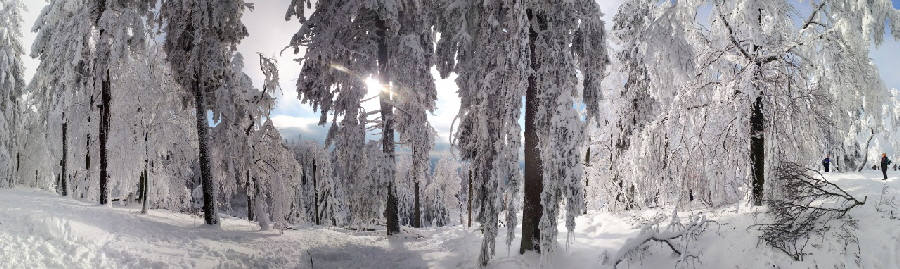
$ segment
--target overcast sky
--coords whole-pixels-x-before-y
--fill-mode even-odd
[[[260,70],[257,53],[261,53],[277,60],[280,73],[281,86],[285,89],[275,95],[279,102],[272,112],[272,118],[285,139],[296,139],[301,133],[304,139],[323,139],[327,129],[316,125],[319,117],[310,106],[302,104],[298,100],[295,86],[300,67],[294,60],[299,55],[293,55],[291,50],[280,53],[300,26],[296,20],[285,21],[284,16],[289,0],[263,0],[259,1],[247,0],[255,3],[255,10],[244,14],[243,20],[251,36],[244,39],[238,48],[246,60],[245,72],[252,78],[256,86],[260,87],[264,77]],[[428,119],[441,137],[435,142],[441,143],[448,141],[452,121],[458,111],[459,99],[456,94],[456,87],[451,78],[437,81],[438,98],[437,103],[438,110]],[[881,76],[888,88],[900,88],[900,61],[895,60],[900,51],[900,43],[886,36],[884,45],[871,51],[870,57],[879,68]],[[29,30],[47,2],[37,0],[25,0],[28,10],[23,16],[23,44],[28,52],[36,35]],[[622,0],[600,0],[601,9],[605,14],[604,19],[608,26]],[[30,80],[39,62],[26,56],[26,79]],[[377,102],[373,101],[363,105],[369,110],[377,109]],[[900,0],[892,0],[896,9],[900,6]]]

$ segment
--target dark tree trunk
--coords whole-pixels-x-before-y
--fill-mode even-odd
[[[106,43],[105,29],[99,26],[99,21],[106,9],[106,0],[98,0],[96,3],[96,11],[94,19],[94,27],[99,27],[99,40],[98,45],[99,55],[96,59],[98,67],[106,69],[100,71],[105,74],[101,76],[101,98],[99,130],[100,156],[100,176],[99,180],[100,194],[100,205],[108,204],[108,163],[107,148],[110,119],[110,103],[111,101],[109,69],[108,62],[104,57],[109,57],[102,54],[109,54],[109,44]]]
[[[217,214],[215,199],[215,189],[213,185],[214,181],[211,173],[208,144],[209,138],[208,132],[209,126],[207,116],[207,108],[204,93],[201,87],[200,82],[202,70],[198,70],[193,81],[192,90],[195,100],[195,105],[196,125],[198,137],[199,151],[199,160],[203,198],[204,222],[209,225],[219,225],[219,220]]]
[[[471,169],[470,168],[468,175],[468,227],[472,227],[472,211],[473,191],[473,174]]]
[[[315,222],[317,225],[321,225],[319,209],[319,194],[317,186],[317,182],[316,173],[317,168],[316,164],[316,160],[314,158],[312,165],[312,175],[311,173],[312,182],[314,193],[314,218]]]
[[[524,149],[525,170],[524,175],[524,200],[522,218],[522,238],[519,253],[523,254],[527,251],[532,251],[540,252],[540,233],[539,224],[543,209],[540,199],[543,187],[542,164],[538,143],[537,126],[535,115],[538,108],[538,98],[537,79],[532,75],[528,80],[528,86],[526,90],[525,128],[524,135],[525,144]],[[540,64],[534,56],[536,49],[535,41],[538,36],[537,27],[543,28],[544,20],[543,15],[534,15],[530,9],[526,12],[530,20],[534,21],[536,16],[539,25],[533,25],[529,31],[531,59],[531,70],[539,70]]]
[[[148,150],[148,132],[144,132],[145,146],[145,161],[143,175],[143,179],[141,188],[140,193],[141,198],[142,206],[141,214],[147,214],[149,201],[148,203],[149,183],[149,172],[148,165],[149,161]]]
[[[253,199],[254,195],[251,191],[250,177],[250,173],[248,169],[247,176],[246,192],[247,200],[247,207],[248,209],[247,213],[248,221],[254,221],[255,219],[253,209]]]
[[[752,111],[750,122],[751,124],[751,140],[750,159],[752,167],[752,195],[751,199],[753,204],[758,206],[762,205],[764,186],[764,159],[765,155],[764,148],[764,117],[762,111],[763,107],[762,100],[762,96],[756,98]]]
[[[62,153],[60,181],[60,192],[61,196],[68,196],[67,183],[67,151],[68,147],[67,142],[67,123],[63,122],[62,125]],[[18,153],[17,158],[18,160]]]
[[[107,69],[106,75],[101,83],[101,113],[99,138],[100,146],[100,204],[108,204],[108,136],[110,125],[110,116],[111,94],[109,76],[109,72]],[[101,29],[101,37],[103,33]]]
[[[414,201],[415,207],[414,212],[414,216],[415,220],[413,222],[413,226],[417,228],[421,228],[422,226],[422,222],[421,224],[422,218],[421,213],[420,194],[419,183],[417,180],[414,185],[414,192],[415,190]]]
[[[584,166],[587,167],[592,166],[590,165],[591,149],[589,145],[585,156]],[[586,174],[584,177],[584,183],[585,188],[588,187],[589,183],[589,178]],[[588,200],[587,194],[588,196],[587,191],[583,192],[584,201]],[[587,214],[587,206],[585,206],[583,210],[582,214]]]
[[[393,107],[391,100],[390,92],[386,91],[381,91],[379,97],[381,112],[383,123],[382,137],[383,151],[389,159],[388,163],[392,166],[388,170],[388,178],[391,182],[388,186],[388,194],[385,212],[387,223],[387,234],[390,235],[396,234],[400,232],[399,223],[397,197],[393,183],[394,175],[394,171],[395,153]],[[378,50],[379,82],[383,85],[388,85],[387,66],[388,56],[386,34],[387,36],[387,26],[384,20],[379,19],[376,22],[378,41]]]
[[[143,172],[142,170],[139,179],[139,184],[138,195],[137,199],[143,201],[144,199],[144,195],[146,175],[145,170]]]

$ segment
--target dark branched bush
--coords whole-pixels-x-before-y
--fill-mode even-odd
[[[819,172],[806,168],[795,163],[786,162],[780,164],[775,170],[775,180],[780,181],[782,196],[767,201],[769,212],[774,218],[774,223],[758,225],[763,233],[759,238],[769,245],[784,252],[796,260],[802,260],[807,253],[803,252],[812,235],[824,236],[833,225],[827,225],[833,220],[839,220],[843,222],[836,226],[853,228],[855,223],[852,219],[845,218],[848,211],[857,206],[865,204],[865,199],[861,201],[850,195],[836,185],[826,180]],[[852,236],[848,229],[843,229],[848,232],[842,236]]]

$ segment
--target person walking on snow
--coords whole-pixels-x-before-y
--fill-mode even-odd
[[[826,155],[826,157],[822,162],[823,167],[824,165],[824,170],[825,172],[829,172],[830,156],[828,155]]]
[[[882,180],[886,180],[887,178],[886,171],[887,173],[888,166],[892,163],[890,159],[889,160],[885,153],[882,154],[881,163],[881,170],[883,171],[884,179]]]

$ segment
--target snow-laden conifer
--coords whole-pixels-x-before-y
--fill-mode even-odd
[[[399,120],[404,122],[398,129],[401,133],[401,141],[410,141],[409,145],[421,156],[430,149],[429,139],[430,132],[420,132],[429,128],[422,120],[426,111],[433,110],[434,91],[433,81],[428,77],[431,33],[430,14],[432,8],[431,1],[410,0],[406,1],[320,1],[315,3],[315,11],[307,18],[302,12],[312,5],[311,1],[292,1],[285,18],[298,17],[302,25],[289,44],[298,54],[301,46],[305,47],[300,77],[297,84],[298,95],[304,103],[308,102],[321,113],[320,124],[327,123],[329,113],[333,114],[329,136],[340,139],[335,132],[346,134],[358,134],[359,128],[370,122],[381,131],[382,151],[387,155],[386,168],[376,171],[385,173],[371,178],[388,179],[386,199],[387,234],[395,234],[399,232],[397,200],[394,183],[395,159],[395,126]],[[337,161],[343,163],[363,152],[364,143],[336,143],[335,153]],[[380,111],[361,111],[360,102],[367,94],[378,96]],[[379,82],[379,89],[367,89],[363,80],[371,76]],[[341,168],[342,164],[335,164],[335,173],[354,173]],[[347,179],[364,181],[363,177],[343,177]],[[377,186],[374,182],[368,182],[363,185]],[[371,121],[368,116],[381,118]],[[369,199],[379,198],[370,194]],[[407,113],[396,117],[396,113]]]
[[[24,54],[24,49],[21,42],[22,34],[20,30],[22,22],[21,13],[24,7],[23,3],[19,0],[1,0],[0,5],[0,187],[11,187],[15,178],[19,153],[19,145],[21,129],[21,110],[25,108],[21,104],[25,88],[24,75],[24,68],[22,58]]]
[[[435,25],[441,37],[436,46],[437,68],[443,78],[454,72],[458,74],[456,81],[461,102],[458,118],[458,129],[454,135],[455,145],[460,152],[462,160],[468,161],[473,172],[475,203],[478,207],[476,220],[481,223],[484,234],[478,264],[485,267],[495,252],[495,240],[499,230],[500,214],[506,209],[506,227],[516,227],[516,204],[522,174],[518,167],[519,157],[518,150],[522,142],[521,128],[517,121],[521,115],[522,101],[528,73],[527,34],[527,22],[524,3],[515,1],[494,1],[483,3],[476,3],[461,1],[442,1],[438,4],[445,8]],[[511,244],[515,229],[507,229],[507,246]]]
[[[211,168],[209,141],[209,127],[207,117],[208,110],[216,111],[216,99],[212,92],[223,85],[232,72],[231,58],[239,42],[248,35],[247,31],[241,20],[244,9],[251,7],[240,0],[164,0],[159,11],[159,16],[166,34],[165,45],[169,63],[177,82],[193,95],[199,148],[199,164],[202,183],[204,203],[203,207],[205,222],[210,225],[218,225],[218,220],[215,197],[215,180]]]

